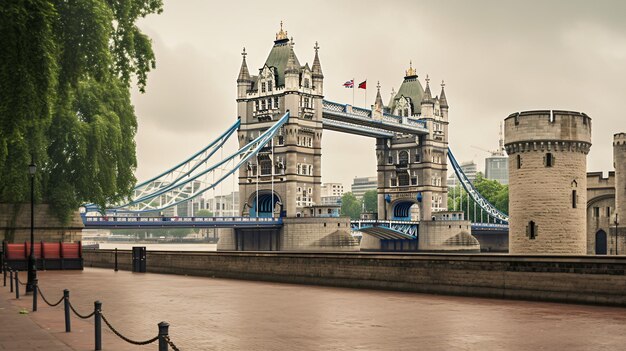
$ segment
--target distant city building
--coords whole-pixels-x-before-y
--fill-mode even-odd
[[[495,180],[503,184],[508,184],[508,156],[499,156],[496,155],[485,158],[485,179]]]
[[[374,177],[355,177],[351,186],[351,191],[358,199],[362,198],[365,193],[370,190],[377,190],[378,179],[375,175]]]
[[[213,213],[214,216],[218,217],[222,217],[241,216],[241,213],[239,213],[239,193],[240,192],[236,191],[226,195],[220,195],[210,198],[206,200],[206,209]]]
[[[343,184],[339,183],[325,183],[321,185],[321,205],[335,205],[339,203],[344,193],[344,189]]]
[[[469,181],[473,184],[476,178],[477,170],[477,164],[473,161],[467,161],[469,162],[464,162],[459,165],[461,169]],[[459,184],[454,172],[448,176],[447,183],[447,187],[453,187]]]

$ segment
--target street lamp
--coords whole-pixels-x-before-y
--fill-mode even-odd
[[[26,292],[32,292],[34,289],[34,282],[36,278],[36,263],[34,251],[34,178],[36,170],[36,166],[33,159],[31,157],[31,163],[28,167],[28,172],[30,176],[31,206],[31,214],[30,237],[30,253],[28,263],[28,278],[26,288]]]
[[[618,219],[618,215],[619,214],[615,213],[614,226],[615,224],[615,253],[617,256],[618,252],[618,226],[619,222]]]

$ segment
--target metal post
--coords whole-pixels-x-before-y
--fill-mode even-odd
[[[36,277],[33,282],[33,294],[32,311],[35,312],[37,311],[37,307],[38,300],[37,302],[38,296],[38,289],[37,291],[38,284],[38,280]]]
[[[6,287],[6,282],[7,272],[7,268],[5,267],[3,271],[3,286]]]
[[[15,291],[16,299],[19,299],[20,296],[19,291],[19,282],[18,271],[16,271],[15,278]]]
[[[94,304],[94,316],[95,338],[95,350],[98,351],[102,350],[101,339],[101,309],[102,303],[99,301],[95,301]]]
[[[63,293],[64,305],[65,326],[65,331],[67,332],[71,332],[70,310],[69,302],[70,294],[70,293],[68,289],[64,289]]]
[[[614,222],[615,226],[615,255],[618,255],[618,226],[619,222],[618,219],[618,215],[619,214],[615,213],[615,218]]]
[[[33,283],[36,278],[36,262],[34,250],[34,179],[36,168],[34,162],[34,158],[31,154],[31,164],[29,165],[30,183],[31,220],[30,221],[30,252],[28,260],[28,273],[26,289],[27,293],[33,291]]]
[[[115,250],[115,254],[114,267],[114,271],[117,272],[118,270],[118,250],[116,246]]]
[[[13,275],[13,270],[8,271],[10,272],[10,292],[12,293],[14,290],[14,286],[13,288],[14,284]]]
[[[168,351],[168,345],[165,339],[168,335],[169,333],[169,323],[165,322],[160,322],[158,325],[159,332],[158,333],[159,346],[158,350],[161,351]]]

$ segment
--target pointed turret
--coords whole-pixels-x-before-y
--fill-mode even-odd
[[[422,99],[421,104],[432,104],[433,102],[431,91],[429,86],[429,82],[430,80],[428,76],[428,74],[425,80],[426,82],[426,87],[424,91],[424,94]]]
[[[244,47],[243,49],[242,56],[243,57],[241,66],[237,81],[239,83],[245,82],[249,82],[250,80],[250,76],[249,71],[247,66],[246,57],[247,54]]]
[[[237,84],[238,98],[245,98],[247,93],[251,88],[252,82],[247,65],[246,61],[246,57],[247,53],[243,47],[242,55],[243,59],[239,74],[237,80]]]
[[[377,93],[374,106],[381,109],[383,108],[383,103],[380,91],[380,84],[381,83],[377,82]]]
[[[299,72],[300,67],[296,62],[295,54],[293,48],[294,42],[293,44],[293,39],[292,39],[289,46],[289,54],[287,64],[285,68],[285,74],[298,74]]]
[[[389,102],[387,106],[390,107],[394,104],[395,97],[396,95],[395,89],[392,86],[391,94],[390,92],[391,96]]]
[[[322,71],[320,62],[318,54],[319,47],[318,42],[316,42],[314,47],[315,53],[315,55],[312,68],[314,78],[318,77],[322,78],[324,77]]]
[[[443,108],[447,108],[449,107],[445,93],[445,88],[444,90],[445,84],[443,80],[442,81],[441,86],[440,103],[440,107]]]
[[[284,73],[285,77],[285,85],[286,89],[291,90],[297,90],[299,86],[299,78],[300,68],[301,68],[297,62],[293,48],[294,43],[292,38],[289,44],[289,51],[287,63],[285,67]]]

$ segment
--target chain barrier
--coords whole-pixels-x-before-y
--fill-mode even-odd
[[[64,299],[63,295],[60,300],[57,302],[53,304],[48,301],[45,297],[41,289],[37,285],[37,289],[39,293],[39,295],[43,300],[46,304],[52,307],[54,307],[60,304]]]
[[[17,280],[20,285],[25,286],[28,284],[22,282],[19,278],[19,275],[17,279]]]
[[[95,315],[95,311],[91,313],[88,315],[82,315],[75,309],[71,303],[71,301],[69,301],[69,306],[71,310],[72,310],[75,315],[82,319],[87,319]]]
[[[158,335],[155,337],[145,341],[136,341],[128,338],[124,336],[112,326],[106,318],[104,314],[101,312],[100,316],[105,323],[112,332],[123,340],[131,344],[136,345],[147,345],[152,343],[158,340],[159,336]]]
[[[174,351],[181,351],[171,340],[169,337],[169,335],[165,335],[167,336],[164,336],[164,339],[167,343],[172,349]]]

